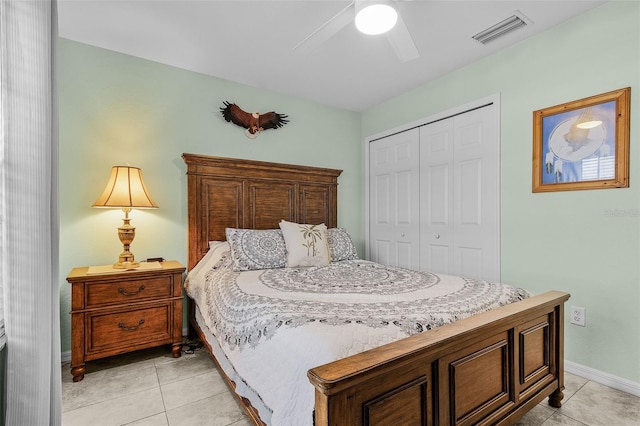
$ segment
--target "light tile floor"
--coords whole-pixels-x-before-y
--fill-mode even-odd
[[[183,353],[180,358],[172,359],[170,348],[160,347],[94,361],[87,363],[87,371],[82,381],[73,383],[69,363],[62,364],[62,426],[113,426],[117,425],[154,426],[210,425],[215,426],[250,426],[251,423],[217,371],[213,361],[203,348],[192,354]]]
[[[68,362],[62,365],[63,426],[109,426],[113,425],[158,426],[250,426],[251,424],[222,379],[207,352],[201,349],[192,354],[183,354],[179,359],[173,359],[168,348],[155,348],[87,363],[87,372],[83,381],[73,384]],[[586,425],[621,426],[640,426],[640,398],[607,387],[566,373],[563,406],[559,409],[554,409],[547,404],[546,400],[523,417],[517,424],[523,426],[582,426]]]

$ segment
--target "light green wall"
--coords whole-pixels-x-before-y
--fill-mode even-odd
[[[160,256],[186,263],[187,250],[186,169],[181,157],[184,152],[344,169],[338,187],[338,223],[349,230],[359,246],[363,247],[362,220],[360,114],[353,113],[191,72],[67,40],[61,39],[59,45],[60,172],[60,260],[61,346],[63,351],[70,351],[70,285],[64,280],[72,267],[114,263],[122,249],[115,229],[122,224],[123,213],[118,210],[91,209],[91,205],[104,188],[112,165],[128,163],[141,168],[149,191],[160,208],[156,210],[134,210],[130,216],[137,231],[132,250],[138,260]],[[254,140],[247,139],[241,128],[223,121],[219,109],[225,99],[236,103],[248,110],[264,112],[274,110],[288,115],[291,122],[279,130],[267,130]]]
[[[569,325],[567,314],[565,355],[567,360],[640,383],[640,164],[638,157],[640,94],[640,3],[613,1],[537,36],[362,113],[363,136],[371,135],[495,93],[501,95],[501,245],[502,281],[531,289],[535,294],[550,289],[569,291],[572,296],[567,305],[586,307],[587,327]],[[632,87],[630,161],[630,188],[595,190],[535,194],[531,193],[532,111],[628,86]]]

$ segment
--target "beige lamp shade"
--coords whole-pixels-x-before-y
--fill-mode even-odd
[[[112,207],[151,208],[158,208],[157,205],[150,196],[143,180],[141,169],[135,167],[123,166],[114,166],[105,189],[101,196],[94,202],[93,207]]]
[[[130,246],[135,236],[135,228],[130,223],[130,219],[128,215],[132,208],[156,208],[158,207],[149,194],[142,178],[142,173],[139,168],[126,166],[113,166],[110,177],[106,187],[102,194],[94,203],[92,207],[117,208],[121,208],[125,214],[123,225],[118,228],[118,236],[123,245],[123,252],[120,254],[119,259],[112,267],[119,269],[133,269],[141,266],[135,259],[133,254],[130,250]]]

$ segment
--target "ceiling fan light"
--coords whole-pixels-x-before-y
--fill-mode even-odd
[[[395,25],[397,21],[397,12],[394,7],[387,4],[382,4],[378,3],[366,6],[357,12],[355,19],[356,28],[361,32],[368,35],[373,35],[382,34],[392,29]]]

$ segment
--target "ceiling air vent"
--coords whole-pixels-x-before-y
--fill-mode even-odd
[[[528,25],[525,17],[520,14],[514,14],[514,15],[480,32],[472,37],[474,39],[483,44],[485,44],[493,40],[519,28]]]

